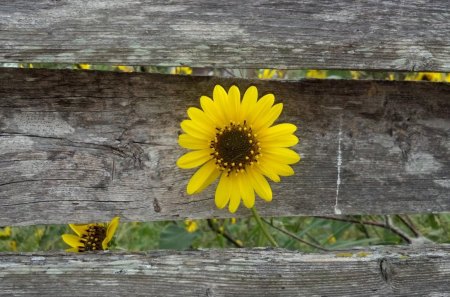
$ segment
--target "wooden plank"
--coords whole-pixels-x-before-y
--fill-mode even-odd
[[[121,254],[113,253],[73,255],[58,253],[9,254],[0,255],[0,292],[6,296],[42,295],[49,296],[63,296],[108,295],[112,292],[116,295],[128,295],[131,291],[134,296],[392,296],[446,296],[450,290],[450,245],[421,247],[388,247],[320,254],[305,254],[280,249],[208,250],[180,252],[168,251],[157,251],[135,254]]]
[[[186,110],[189,106],[199,106],[200,95],[212,95],[213,86],[218,83],[228,87],[235,83],[243,90],[255,84],[262,93],[274,92],[277,102],[284,103],[284,111],[279,121],[297,124],[300,144],[294,148],[302,155],[302,161],[294,166],[295,175],[273,184],[274,200],[268,204],[258,198],[257,206],[264,216],[351,214],[380,214],[442,212],[450,211],[450,141],[450,84],[413,82],[321,80],[287,81],[257,81],[221,78],[56,70],[0,69],[0,150],[0,225],[43,224],[74,222],[107,221],[118,214],[126,221],[143,221],[194,218],[229,217],[228,210],[216,210],[213,199],[215,185],[199,195],[186,195],[186,183],[195,170],[181,170],[175,166],[176,159],[187,151],[177,145],[180,122],[187,117]],[[242,206],[235,216],[247,216],[251,213]]]
[[[289,1],[268,0],[258,1],[187,1],[183,0],[165,1],[96,0],[54,1],[3,0],[0,9],[0,62],[12,62],[109,63],[114,64],[175,66],[179,65],[242,68],[295,68],[355,69],[423,71],[450,71],[450,7],[448,0],[430,1],[422,0],[393,2],[388,0],[340,1]]]

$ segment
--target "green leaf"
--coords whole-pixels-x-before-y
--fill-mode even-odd
[[[161,231],[160,237],[159,248],[164,249],[168,249],[185,250],[191,247],[192,243],[198,235],[196,232],[192,233],[188,233],[185,229],[177,225],[169,225]]]

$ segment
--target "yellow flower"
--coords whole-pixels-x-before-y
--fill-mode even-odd
[[[417,81],[421,81],[440,82],[444,82],[446,78],[444,73],[430,72],[417,72],[419,73],[410,74],[406,75],[405,80]]]
[[[124,72],[132,72],[134,71],[134,67],[130,66],[129,66],[120,65],[116,67],[117,69],[118,70]]]
[[[359,71],[350,71],[351,76],[353,80],[359,80],[362,76],[363,72]]]
[[[114,217],[109,224],[98,223],[90,224],[76,225],[78,224],[69,224],[70,228],[78,235],[68,234],[61,235],[64,242],[73,247],[65,251],[72,252],[79,252],[101,250],[107,250],[109,242],[111,241],[118,226],[119,222],[119,217]]]
[[[77,66],[81,69],[87,70],[91,69],[91,65],[89,64],[78,64]]]
[[[17,242],[15,240],[11,240],[9,243],[9,246],[10,250],[15,252],[16,250],[17,252]]]
[[[0,229],[0,237],[7,237],[11,236],[11,227],[9,226],[7,226],[2,229]]]
[[[198,226],[197,222],[193,220],[188,219],[184,221],[186,227],[185,228],[187,232],[191,233],[195,232],[198,228]]]
[[[216,85],[213,92],[213,100],[205,95],[200,98],[201,109],[192,107],[186,111],[190,119],[182,121],[181,128],[185,133],[180,135],[177,143],[184,148],[194,150],[180,157],[177,161],[178,167],[185,169],[200,167],[187,184],[187,193],[191,195],[202,191],[218,178],[220,178],[215,194],[215,203],[218,208],[222,208],[229,204],[228,209],[232,214],[238,209],[241,199],[247,208],[253,208],[255,200],[255,193],[265,201],[272,201],[272,190],[266,177],[275,182],[280,182],[280,176],[289,176],[295,174],[290,165],[299,162],[300,156],[288,147],[298,144],[298,138],[293,134],[297,129],[295,125],[288,123],[284,123],[272,126],[281,113],[283,106],[280,102],[273,106],[275,98],[273,94],[267,94],[258,100],[258,91],[256,87],[252,86],[247,89],[241,102],[240,92],[237,86],[232,86],[227,93],[222,86]]]
[[[284,76],[284,71],[272,69],[260,69],[258,72],[258,78],[261,79],[268,79],[279,78],[283,78]]]
[[[178,74],[191,75],[192,73],[192,68],[188,67],[175,67],[171,70],[171,74]]]
[[[312,78],[321,79],[327,78],[327,71],[325,70],[308,70],[306,74],[307,79],[308,78]]]

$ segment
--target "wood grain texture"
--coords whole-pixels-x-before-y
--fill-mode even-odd
[[[446,296],[450,290],[450,245],[422,247],[388,247],[321,254],[302,254],[294,251],[262,249],[240,250],[207,250],[182,252],[162,251],[134,254],[118,254],[114,253],[73,255],[58,253],[16,254],[0,254],[0,296],[26,296],[30,295],[55,296],[102,296],[107,295],[124,296],[178,296],[310,296]]]
[[[118,214],[126,221],[145,221],[196,218],[229,217],[228,210],[217,210],[213,200],[215,185],[198,195],[186,195],[186,183],[195,171],[176,168],[176,159],[187,151],[177,146],[180,122],[187,117],[186,110],[189,106],[199,106],[200,95],[212,95],[213,86],[219,83],[226,87],[237,84],[243,92],[249,85],[256,85],[262,94],[272,92],[285,108],[278,122],[291,122],[297,125],[300,144],[293,148],[302,155],[302,160],[294,166],[296,174],[272,185],[275,199],[269,204],[257,198],[257,206],[263,216],[414,213],[450,211],[450,137],[450,84],[419,82],[308,80],[295,82],[257,81],[221,78],[56,70],[0,69],[0,220],[0,225],[44,224],[74,222],[107,221]],[[250,211],[242,206],[234,216],[250,216]]]
[[[424,0],[408,1],[369,0],[359,1],[280,1],[270,0],[248,1],[212,1],[206,0],[196,1],[176,0],[172,1],[154,0],[150,1],[110,0],[40,0],[36,1],[20,0],[3,0],[0,9],[0,62],[29,62],[100,63],[175,66],[179,65],[242,68],[282,68],[287,69],[302,68],[396,70],[419,71],[425,70],[450,71],[450,6],[448,0],[428,1]]]

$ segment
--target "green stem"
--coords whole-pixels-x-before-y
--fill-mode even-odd
[[[274,247],[278,247],[278,245],[277,243],[271,235],[266,228],[264,223],[262,222],[261,218],[257,212],[255,207],[251,207],[252,213],[257,223],[266,237]]]

